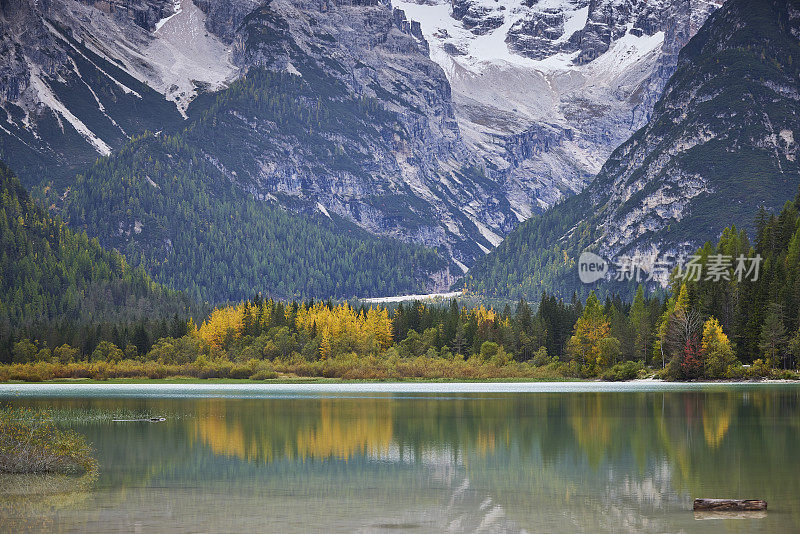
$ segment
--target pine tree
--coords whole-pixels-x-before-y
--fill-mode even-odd
[[[770,368],[774,369],[778,359],[783,359],[787,339],[783,316],[783,309],[781,305],[774,303],[770,305],[762,327],[760,338],[759,347],[765,357]]]
[[[464,355],[464,350],[467,344],[466,334],[463,322],[459,319],[454,337],[452,344],[453,351],[457,355]]]
[[[132,338],[132,343],[136,346],[137,350],[140,355],[146,355],[149,351],[151,347],[151,340],[143,322],[139,322],[134,331]],[[85,355],[90,352],[85,351]]]
[[[630,311],[630,322],[633,329],[634,341],[634,359],[645,361],[647,358],[647,351],[651,344],[652,330],[652,325],[650,321],[650,316],[645,304],[644,291],[641,284],[637,289]]]

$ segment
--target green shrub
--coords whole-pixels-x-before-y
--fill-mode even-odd
[[[726,379],[735,380],[739,380],[745,377],[745,369],[739,362],[729,365],[725,371],[724,376]]]
[[[640,362],[630,361],[616,364],[606,371],[601,376],[602,380],[609,381],[625,381],[637,378],[640,372],[644,370],[644,365]]]
[[[249,377],[251,381],[252,380],[258,381],[274,379],[278,377],[278,373],[276,371],[262,370],[258,371]]]
[[[768,364],[763,360],[759,358],[754,361],[749,367],[745,369],[745,377],[751,379],[758,379],[766,377],[770,374],[770,368]]]
[[[720,379],[725,377],[728,370],[733,367],[741,367],[733,354],[733,351],[728,347],[726,351],[721,349],[710,351],[705,357],[705,376],[708,378]]]
[[[54,356],[57,361],[62,364],[66,364],[74,362],[79,358],[80,352],[76,349],[67,344],[64,344],[54,349]]]
[[[14,363],[28,363],[34,361],[38,350],[35,344],[26,338],[21,340],[13,345],[12,354]]]
[[[790,370],[776,370],[772,372],[772,378],[780,380],[797,380],[798,376],[797,372]]]
[[[534,366],[541,367],[547,365],[552,362],[556,361],[556,358],[548,356],[547,349],[544,345],[535,352],[533,357],[532,362]]]
[[[93,362],[116,362],[124,359],[124,354],[122,350],[118,348],[115,344],[107,341],[101,341],[92,353],[90,359]]]
[[[480,357],[484,362],[489,361],[493,358],[500,352],[501,348],[497,343],[489,341],[484,341],[480,348]]]
[[[252,369],[246,365],[234,365],[229,368],[227,374],[227,378],[234,379],[248,379],[253,373]]]

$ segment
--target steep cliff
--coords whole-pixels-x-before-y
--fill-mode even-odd
[[[67,185],[78,171],[94,161],[98,155],[105,156],[121,146],[132,136],[147,130],[155,131],[179,127],[181,116],[192,99],[200,92],[219,89],[238,75],[238,69],[229,61],[230,52],[222,41],[205,30],[205,15],[189,0],[146,0],[119,2],[100,0],[75,0],[51,1],[11,0],[0,5],[0,129],[0,153],[16,169],[25,185],[40,185],[42,180],[53,180],[61,187]]]
[[[600,169],[611,152],[646,122],[676,64],[678,52],[722,0],[537,0],[498,0],[418,1],[394,0],[411,19],[420,21],[423,34],[430,44],[432,58],[444,68],[453,89],[454,111],[464,139],[473,152],[481,157],[503,185],[503,191],[521,220],[544,210],[566,196],[581,190]]]
[[[578,282],[576,262],[581,251],[591,250],[611,260],[633,255],[643,258],[645,271],[654,272],[650,261],[692,252],[706,240],[714,240],[726,225],[751,228],[759,205],[776,210],[795,195],[800,179],[796,138],[800,131],[800,4],[795,0],[772,0],[754,3],[743,0],[729,0],[681,51],[677,67],[647,124],[613,153],[596,178],[583,192],[519,226],[504,243],[471,271],[476,288],[489,293],[533,295],[547,288],[569,294],[574,289],[588,290]],[[665,283],[663,271],[656,280]]]

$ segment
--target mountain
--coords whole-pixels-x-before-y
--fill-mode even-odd
[[[479,262],[470,273],[475,289],[497,295],[533,295],[547,288],[569,294],[575,289],[586,291],[577,278],[576,261],[581,252],[589,249],[612,261],[628,254],[652,259],[669,255],[691,254],[702,242],[715,240],[725,225],[751,226],[760,205],[775,210],[795,195],[800,180],[795,135],[800,132],[800,41],[800,4],[795,0],[770,0],[754,3],[741,0],[729,0],[681,51],[677,67],[647,124],[615,151],[586,190],[521,225],[494,252]]]
[[[285,2],[277,0],[263,4],[244,18],[233,41],[233,59],[246,73],[243,79],[253,93],[230,95],[223,90],[203,121],[192,128],[189,140],[214,158],[222,171],[257,198],[276,198],[280,204],[305,213],[325,211],[347,218],[370,232],[441,249],[454,259],[455,274],[462,273],[456,263],[468,264],[494,246],[517,222],[498,188],[466,150],[453,117],[449,86],[441,69],[428,58],[427,44],[402,13],[380,3]],[[290,117],[276,121],[272,110],[259,105],[253,94],[266,98],[275,91],[291,103]],[[295,78],[277,89],[263,84],[268,78],[258,72],[290,73]]]
[[[722,1],[711,0],[393,0],[393,5],[404,10],[410,19],[419,21],[423,35],[430,44],[431,58],[443,68],[452,88],[454,114],[468,149],[485,161],[520,221],[540,212],[581,189],[596,175],[611,152],[647,122],[653,108],[676,65],[678,53]]]
[[[226,59],[225,46],[202,29],[202,20],[198,20],[199,28],[186,34],[204,36],[179,45],[175,35],[168,35],[161,22],[176,7],[169,0],[142,0],[122,2],[63,0],[56,1],[4,0],[0,5],[0,154],[20,175],[25,186],[39,185],[44,177],[62,188],[73,179],[76,172],[123,145],[132,135],[178,126],[182,120],[181,113],[198,86],[208,90],[220,88],[226,79],[235,77],[237,71]]]
[[[522,220],[582,188],[611,150],[644,121],[673,66],[675,54],[718,2],[697,0],[664,4],[656,0],[511,2],[395,3],[394,7],[383,1],[136,0],[122,3],[91,0],[6,0],[0,13],[0,41],[2,45],[0,104],[7,117],[0,130],[0,149],[30,187],[53,184],[63,192],[77,172],[147,131],[177,133],[199,117],[208,119],[187,139],[243,190],[298,212],[333,212],[372,233],[439,248],[451,261],[453,279],[493,247]],[[293,74],[301,79],[294,103],[299,114],[323,118],[314,131],[305,132],[273,121],[245,100],[218,98],[233,81],[246,78],[252,69]],[[351,107],[362,100],[381,113],[365,114]],[[221,133],[233,129],[236,142],[220,143]]]
[[[4,53],[0,66],[4,85],[0,102],[7,118],[0,130],[2,156],[19,169],[26,186],[67,188],[76,173],[92,164],[96,158],[120,151],[129,140],[148,131],[174,133],[190,127],[193,136],[187,139],[235,183],[257,199],[275,201],[297,212],[336,213],[370,232],[442,249],[457,274],[495,245],[517,222],[497,183],[487,177],[481,164],[466,151],[453,116],[449,85],[440,68],[431,59],[418,27],[386,3],[254,1],[181,0],[174,3],[152,0],[119,4],[86,0],[47,1],[17,0],[4,4],[0,20]],[[295,118],[314,119],[313,132],[300,125],[278,123],[255,102],[224,96],[234,80],[264,81],[250,71],[292,74],[298,82],[282,86]],[[220,142],[220,131],[232,137],[231,143]],[[256,87],[264,95],[273,87]]]
[[[377,237],[331,212],[302,216],[286,211],[274,203],[262,201],[235,185],[216,163],[184,140],[191,132],[178,136],[146,134],[133,140],[111,158],[102,158],[84,174],[79,175],[66,197],[53,199],[73,227],[97,231],[103,244],[116,248],[170,287],[183,288],[198,300],[216,303],[250,298],[257,293],[279,297],[344,297],[414,293],[428,291],[427,283],[445,284],[448,263],[433,250],[384,237]],[[261,73],[271,86],[296,83],[294,75]],[[240,80],[229,91],[247,87],[247,80]],[[437,274],[445,279],[428,281]]]
[[[15,329],[62,321],[73,324],[105,322],[145,318],[150,319],[169,317],[176,313],[186,316],[192,303],[186,295],[168,290],[154,283],[141,267],[132,268],[119,253],[103,249],[96,239],[89,239],[85,233],[76,233],[67,228],[61,220],[53,218],[32,199],[9,169],[0,162],[0,234],[2,241],[0,266],[0,353],[9,339],[8,333]]]

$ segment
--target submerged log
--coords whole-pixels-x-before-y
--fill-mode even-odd
[[[767,509],[767,502],[763,500],[718,499],[705,499],[699,498],[694,500],[693,506],[693,510],[698,511],[763,511]]]

